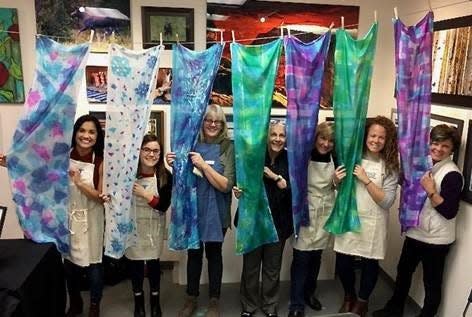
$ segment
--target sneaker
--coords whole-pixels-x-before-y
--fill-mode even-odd
[[[183,307],[178,313],[178,317],[191,317],[194,312],[196,311],[197,307],[197,297],[195,296],[187,296]]]
[[[208,309],[206,314],[205,317],[220,317],[219,310],[219,299],[217,298],[210,298]]]

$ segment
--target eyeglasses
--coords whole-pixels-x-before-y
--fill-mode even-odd
[[[284,119],[271,119],[270,121],[270,125],[280,124],[282,125],[286,125],[286,120]]]
[[[144,153],[146,155],[150,155],[151,153],[156,156],[158,156],[160,153],[160,149],[153,149],[155,150],[145,147],[141,149]]]
[[[222,121],[220,120],[204,119],[205,124],[210,125],[214,124],[215,126],[220,127],[222,125]]]

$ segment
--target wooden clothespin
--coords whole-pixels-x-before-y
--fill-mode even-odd
[[[95,31],[92,29],[91,29],[89,41],[89,43],[92,43],[93,41],[93,39]]]
[[[432,1],[428,0],[428,4],[430,12],[433,12],[433,8],[432,7],[431,2]]]
[[[288,35],[289,39],[291,36],[291,31],[290,27],[287,27]]]
[[[223,44],[224,44],[223,36],[223,32],[225,31],[221,30],[220,31],[220,43]]]
[[[330,26],[329,27],[330,32],[331,31],[335,24],[333,23],[335,22],[331,22]]]
[[[377,15],[377,10],[374,10],[374,22],[377,23],[378,22]]]
[[[235,43],[236,42],[235,39],[235,35],[234,30],[231,31],[232,37],[232,42]]]
[[[180,43],[179,40],[179,36],[177,32],[176,35],[176,42],[179,43]]]
[[[160,32],[159,38],[160,42],[160,46],[163,46],[163,39],[162,32]]]
[[[281,24],[280,29],[280,38],[283,39],[284,33],[283,35],[283,30],[284,28]]]
[[[395,20],[398,20],[399,16],[398,15],[398,11],[397,7],[394,7],[394,14]]]
[[[344,29],[344,16],[341,16],[341,28]]]

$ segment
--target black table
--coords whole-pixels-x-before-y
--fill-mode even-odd
[[[15,317],[45,317],[64,316],[66,297],[64,275],[61,256],[60,254],[52,243],[39,244],[25,239],[21,239],[7,240],[0,240],[0,317],[12,316]]]

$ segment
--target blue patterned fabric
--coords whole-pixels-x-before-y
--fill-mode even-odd
[[[68,210],[69,202],[69,178],[68,174],[70,146],[77,103],[77,96],[89,50],[89,44],[84,44],[67,47],[45,37],[39,37],[36,41],[36,70],[34,79],[25,104],[25,113],[20,119],[13,138],[12,146],[7,155],[7,165],[11,183],[11,188],[20,224],[26,237],[37,242],[54,242],[61,253],[67,254],[69,250]]]
[[[171,149],[177,155],[173,165],[173,185],[171,211],[171,221],[169,229],[169,249],[176,250],[196,249],[200,248],[200,239],[198,227],[198,219],[196,187],[196,177],[192,172],[193,166],[187,154],[195,148],[212,87],[219,65],[224,45],[220,44],[215,44],[208,49],[201,52],[192,51],[179,44],[173,46],[173,67],[171,121]]]
[[[287,111],[287,146],[290,182],[292,194],[292,203],[294,230],[296,237],[301,226],[309,226],[309,217],[307,191],[308,182],[307,175],[309,161],[314,142],[315,129],[317,125],[321,93],[325,64],[331,37],[331,32],[329,31],[311,43],[304,43],[293,37],[285,37],[285,54],[286,58],[285,73],[288,102]]]
[[[140,147],[145,133],[150,115],[150,106],[152,102],[150,94],[155,84],[155,77],[158,69],[161,47],[154,47],[147,50],[135,52],[117,45],[110,45],[109,52],[108,95],[105,139],[104,162],[104,175],[105,192],[111,196],[111,203],[105,204],[106,225],[105,230],[105,254],[114,258],[120,258],[127,247],[135,245],[137,236],[136,229],[136,221],[134,212],[130,212],[131,206],[132,188],[136,178]]]

